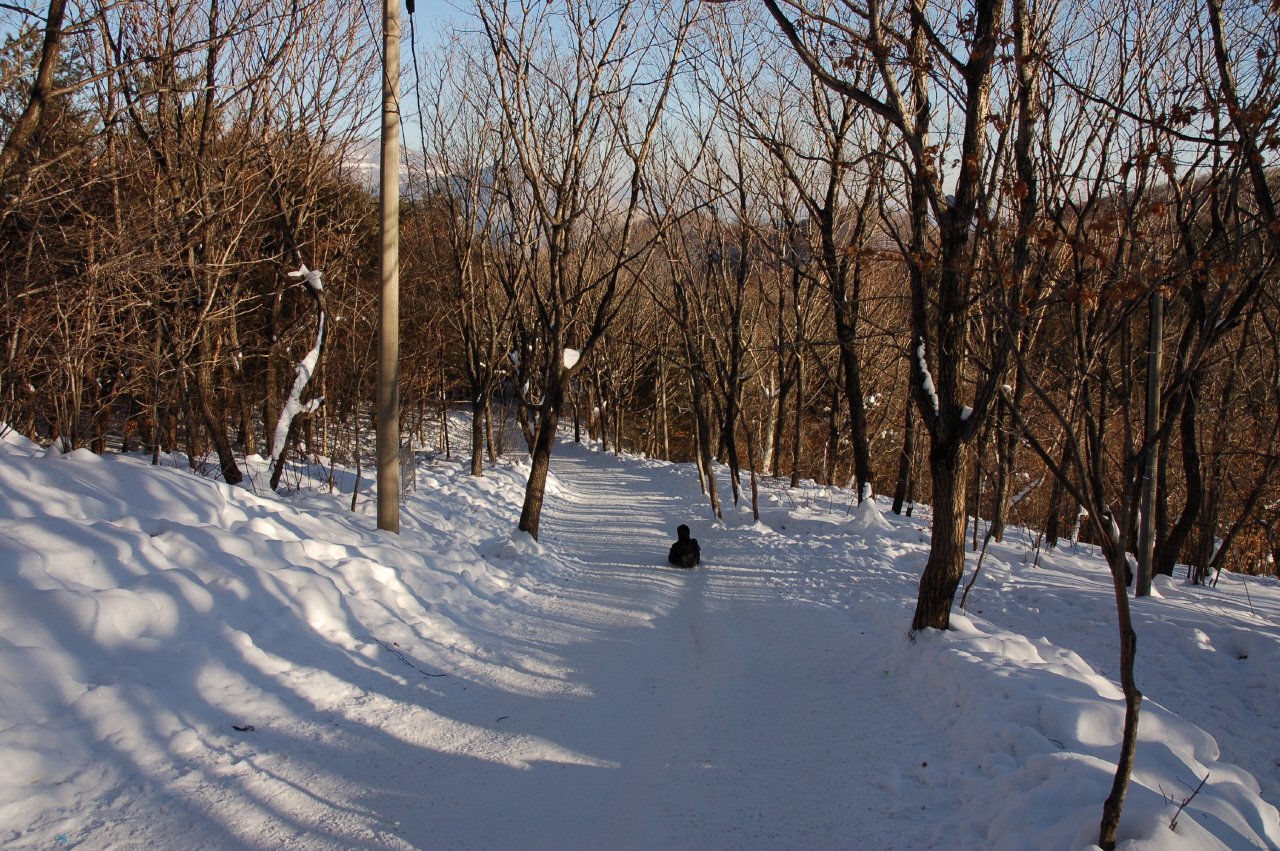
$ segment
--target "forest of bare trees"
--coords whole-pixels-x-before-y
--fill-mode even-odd
[[[797,3],[477,5],[472,30],[424,46],[406,80],[406,166],[404,372],[407,429],[452,407],[475,410],[475,459],[502,451],[492,413],[513,413],[531,441],[567,416],[606,446],[701,463],[712,498],[742,499],[739,472],[841,485],[896,496],[895,511],[921,500],[955,521],[947,547],[963,550],[966,516],[1041,528],[1051,545],[1085,517],[1078,534],[1099,543],[1114,524],[1131,550],[1145,459],[1155,462],[1155,570],[1190,563],[1200,578],[1219,566],[1270,573],[1280,541],[1277,513],[1274,325],[1275,12],[1262,4],[1148,4],[1113,22],[1099,12],[1020,2],[809,7]],[[323,356],[307,396],[324,399],[289,429],[289,451],[350,461],[371,391],[374,244],[368,133],[377,58],[374,8],[212,1],[206,4],[68,4],[11,12],[3,59],[3,421],[34,438],[103,450],[178,451],[234,482],[245,455],[268,454],[297,362],[313,345],[319,306],[328,312]],[[1144,406],[1152,299],[1163,305],[1161,394],[1151,440]],[[324,272],[323,303],[290,273],[304,265]],[[732,472],[716,487],[713,460]]]
[[[404,199],[402,203],[402,427],[408,436],[454,409],[472,414],[472,474],[516,444],[533,459],[521,527],[535,535],[556,432],[567,425],[611,449],[697,463],[710,508],[755,499],[760,480],[842,486],[893,497],[893,511],[933,506],[933,538],[912,627],[945,628],[969,550],[1022,524],[1050,548],[1068,539],[1100,545],[1114,572],[1123,643],[1130,642],[1125,583],[1185,566],[1198,583],[1223,568],[1271,575],[1280,557],[1280,304],[1277,300],[1280,6],[1252,0],[1144,1],[1103,7],[1046,0],[679,2],[479,0],[455,32],[439,33],[406,52]],[[276,488],[287,455],[355,466],[372,429],[377,300],[376,203],[367,166],[378,82],[379,10],[367,4],[254,0],[54,2],[5,8],[0,67],[1,422],[38,441],[109,452],[183,453],[193,468],[238,484],[249,456],[274,458]],[[300,404],[288,405],[300,361],[319,357]]]

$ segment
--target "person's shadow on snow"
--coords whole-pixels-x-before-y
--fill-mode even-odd
[[[682,524],[677,527],[678,540],[671,546],[668,556],[668,562],[681,568],[692,569],[700,564],[700,548],[697,540],[690,537],[690,528],[686,525]]]

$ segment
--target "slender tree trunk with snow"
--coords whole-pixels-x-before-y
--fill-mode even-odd
[[[272,457],[270,485],[273,491],[278,488],[284,466],[287,447],[297,417],[313,413],[323,401],[322,396],[302,403],[302,395],[318,367],[323,350],[326,331],[326,317],[322,295],[323,289],[320,272],[308,269],[304,264],[299,270],[289,273],[290,277],[302,278],[307,290],[316,302],[317,314],[317,328],[314,346],[297,366],[293,385],[274,430],[271,446]]]

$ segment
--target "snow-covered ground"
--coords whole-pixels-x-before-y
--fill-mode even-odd
[[[337,494],[321,488],[280,500],[125,456],[50,455],[11,434],[0,448],[0,842],[5,848],[344,849],[1087,849],[1094,839],[1118,750],[1123,704],[1115,683],[1116,631],[1105,567],[1086,547],[1032,558],[1021,532],[992,547],[968,609],[949,632],[906,638],[917,580],[928,551],[927,511],[911,519],[850,507],[848,492],[764,490],[761,523],[744,511],[712,523],[690,467],[613,455],[569,443],[557,447],[539,544],[514,530],[527,469],[512,459],[473,480],[460,460],[422,459],[398,537],[375,530],[368,499],[350,512],[351,475],[339,469]],[[1280,848],[1280,779],[1280,593],[1274,581],[1225,575],[1216,590],[1162,582],[1159,597],[1136,602],[1143,737],[1121,829],[1123,849]],[[677,523],[688,523],[703,547],[703,567],[688,573],[664,565]],[[1169,829],[1178,806],[1207,774],[1208,782]]]

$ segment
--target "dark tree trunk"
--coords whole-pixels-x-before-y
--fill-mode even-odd
[[[984,448],[990,436],[990,427],[984,431],[983,439],[979,441],[973,452],[972,475],[972,481],[968,496],[973,518],[972,543],[972,551],[977,552],[979,548],[980,517],[982,509],[982,496],[984,481]]]
[[[279,486],[286,463],[288,448],[293,443],[301,417],[295,417],[290,423],[284,439],[284,444],[278,451],[278,458],[272,467],[269,485],[272,491],[276,491]]]
[[[830,487],[836,486],[836,474],[838,467],[838,460],[840,441],[840,421],[841,417],[840,404],[840,393],[838,384],[833,383],[831,389],[828,437],[827,462],[824,474],[826,484]]]
[[[710,417],[706,410],[706,391],[701,376],[694,374],[691,383],[696,424],[699,459],[705,492],[709,495],[711,506],[716,517],[720,519],[722,515],[714,469],[714,460],[711,453]]]
[[[776,478],[781,474],[784,451],[784,442],[786,421],[788,417],[787,404],[789,400],[794,380],[794,357],[784,370],[780,362],[779,373],[779,387],[775,420],[773,424],[773,448],[770,474]]]
[[[1136,686],[1133,669],[1136,652],[1136,635],[1131,626],[1126,629],[1122,626],[1121,651],[1121,677],[1126,707],[1120,755],[1111,791],[1104,803],[1103,817],[1100,829],[1100,846],[1105,849],[1114,849],[1120,816],[1126,796],[1137,746],[1139,717],[1142,695]],[[1125,594],[1123,585],[1118,593]],[[1117,581],[1122,584],[1122,577]]]
[[[271,455],[274,450],[274,430],[279,418],[281,406],[279,399],[278,387],[281,381],[280,371],[279,367],[281,360],[273,345],[267,352],[265,381],[266,389],[263,402],[263,432],[266,445],[267,454]]]
[[[1120,639],[1120,677],[1126,705],[1125,719],[1120,752],[1111,790],[1105,802],[1100,827],[1099,846],[1110,851],[1115,848],[1117,830],[1127,791],[1137,748],[1139,716],[1142,696],[1136,685],[1135,670],[1137,639],[1132,625],[1127,586],[1128,558],[1124,541],[1114,542],[1102,531],[1100,522],[1096,519],[1091,525],[1102,539],[1113,578],[1113,587],[1117,608]],[[1122,517],[1120,529],[1127,525],[1127,517]],[[1132,499],[1126,499],[1125,503],[1132,504]],[[1123,505],[1121,510],[1129,513]]]
[[[472,435],[472,454],[470,474],[474,477],[483,477],[483,458],[485,438],[485,423],[487,422],[489,405],[487,396],[478,393],[473,399]]]
[[[536,442],[535,435],[530,425],[528,417],[528,410],[523,404],[517,403],[517,420],[529,451],[532,453]]]
[[[1182,457],[1187,496],[1181,515],[1165,539],[1158,542],[1153,559],[1153,574],[1171,575],[1186,542],[1200,515],[1203,501],[1203,486],[1196,430],[1196,383],[1194,379],[1188,387],[1183,404],[1180,423],[1182,443]]]
[[[748,458],[750,466],[751,501],[753,516],[753,522],[759,522],[758,485],[757,469],[758,459],[751,425],[744,422],[744,430],[748,447]]]
[[[1016,469],[1017,449],[1022,436],[1021,429],[1009,414],[1006,403],[1002,401],[997,416],[998,449],[999,453],[990,536],[997,542],[1002,542],[1006,526],[1012,495],[1012,485]]]
[[[615,454],[621,454],[623,450],[623,437],[625,429],[625,408],[619,399],[617,410],[615,416],[615,435],[614,446]]]
[[[726,398],[725,417],[721,432],[721,440],[724,446],[726,459],[728,463],[731,481],[731,493],[734,504],[738,505],[741,499],[740,462],[737,446],[737,420],[739,408],[738,392],[736,388],[731,388]]]
[[[927,628],[946,630],[949,626],[949,617],[956,591],[963,575],[965,559],[965,539],[966,515],[965,506],[968,453],[966,447],[935,439],[930,455],[930,468],[932,476],[934,513],[930,554],[920,581],[918,599],[912,626],[912,632]]]
[[[256,433],[253,417],[252,402],[243,385],[237,395],[240,409],[239,418],[239,437],[241,442],[242,450],[246,456],[257,454]]]
[[[574,443],[581,443],[581,392],[575,392],[573,396],[574,401],[573,405],[574,423]]]
[[[1047,548],[1052,549],[1056,547],[1061,536],[1061,515],[1064,490],[1062,482],[1055,477],[1050,491],[1049,504],[1044,529],[1044,536]],[[1059,468],[1065,469],[1066,449],[1063,453],[1063,461]]]
[[[898,466],[898,474],[892,511],[896,514],[901,515],[904,501],[907,498],[912,469],[912,463],[915,446],[915,404],[909,397],[905,406],[904,429],[904,438]]]
[[[107,432],[109,431],[113,397],[113,379],[107,378],[101,381],[97,394],[97,411],[94,424],[94,438],[91,450],[97,454],[104,454],[107,449]]]
[[[797,356],[796,363],[796,396],[794,429],[792,449],[792,472],[790,484],[791,489],[799,487],[800,479],[800,461],[803,437],[804,395],[804,363],[803,356]]]
[[[1160,442],[1157,457],[1157,486],[1156,491],[1160,498],[1156,499],[1156,522],[1155,526],[1157,551],[1163,541],[1167,540],[1172,528],[1168,502],[1168,471],[1171,436],[1170,430]],[[1153,575],[1159,574],[1162,567],[1153,553]],[[1172,566],[1170,566],[1170,573],[1165,575],[1172,575]]]
[[[855,293],[852,301],[846,300],[843,283],[832,295],[836,300],[835,319],[845,386],[850,412],[850,438],[853,450],[854,472],[857,483],[859,503],[868,487],[874,490],[874,470],[871,462],[867,423],[856,338],[858,318],[858,288],[855,282]]]
[[[498,452],[494,439],[493,420],[493,410],[491,399],[485,406],[484,426],[485,430],[485,440],[489,457],[490,463],[496,463]]]
[[[536,437],[531,453],[531,468],[518,528],[530,534],[534,539],[538,539],[540,518],[545,495],[546,480],[558,425],[562,391],[557,385],[547,391],[553,398],[548,399],[542,408]]]
[[[1216,487],[1210,487],[1207,497],[1202,502],[1192,535],[1190,551],[1187,561],[1190,581],[1194,584],[1205,584],[1214,554],[1220,504],[1221,499]]]
[[[213,346],[214,351],[209,350],[207,335],[203,332],[204,339],[198,349],[197,378],[197,396],[204,424],[217,452],[222,477],[227,484],[234,485],[241,483],[243,477],[238,467],[227,429],[226,417],[217,396],[213,381],[212,361],[216,355],[217,345]]]
[[[11,169],[25,153],[35,136],[52,92],[62,44],[66,0],[51,0],[47,14],[44,39],[35,79],[23,111],[14,122],[0,152],[0,178],[7,178]]]

